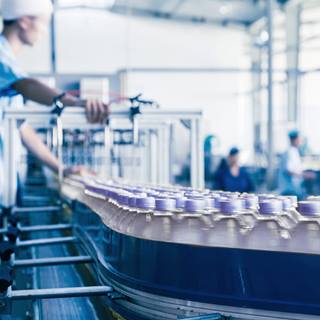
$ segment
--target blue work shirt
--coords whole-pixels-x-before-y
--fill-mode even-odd
[[[4,108],[8,107],[17,108],[22,108],[24,104],[23,97],[13,88],[13,84],[22,79],[26,78],[27,74],[20,68],[13,51],[9,43],[5,37],[1,33],[0,38],[0,204],[2,204],[2,197],[4,184],[3,177],[4,168],[3,165],[3,114]],[[16,161],[19,159],[20,151],[20,145],[17,145],[15,149],[16,153],[15,157]],[[18,132],[15,133],[18,135]]]
[[[298,148],[291,146],[281,157],[280,161],[278,177],[278,183],[279,193],[283,195],[295,195],[302,199],[304,193],[302,185],[303,183],[303,165],[301,156]]]
[[[215,182],[213,187],[218,190],[234,192],[242,192],[240,193],[249,192],[254,192],[254,185],[248,173],[245,168],[240,168],[239,173],[237,176],[232,175],[232,174],[226,160],[224,158],[215,174],[214,178]]]

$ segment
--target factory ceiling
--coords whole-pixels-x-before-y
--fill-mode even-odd
[[[113,11],[124,13],[128,13],[146,15],[170,19],[189,21],[197,22],[220,23],[224,24],[231,23],[250,24],[265,14],[265,1],[253,0],[116,0],[112,8]]]
[[[58,5],[62,7],[89,7],[110,10],[120,14],[146,16],[180,21],[200,23],[216,23],[225,25],[234,24],[249,25],[265,15],[266,11],[266,6],[267,0],[55,0]],[[278,4],[283,4],[290,0],[278,0]]]

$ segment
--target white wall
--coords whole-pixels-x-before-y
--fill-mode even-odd
[[[76,73],[86,71],[91,73],[114,72],[125,67],[146,68],[180,68],[237,67],[241,65],[248,65],[243,56],[246,38],[242,32],[228,29],[202,25],[176,23],[158,19],[127,17],[106,12],[89,10],[75,10],[71,11],[61,11],[57,17],[57,30],[59,35],[58,56],[63,57],[59,62],[58,67],[59,71]]]
[[[57,69],[59,73],[76,74],[115,74],[119,69],[134,68],[200,69],[217,68],[249,68],[249,42],[245,32],[226,28],[197,24],[182,24],[158,19],[127,17],[102,11],[77,9],[58,12],[57,18]],[[225,153],[232,146],[237,145],[249,154],[252,150],[252,117],[250,96],[242,93],[250,90],[250,75],[242,73],[215,73],[203,71],[191,72],[176,72],[136,72],[128,73],[126,79],[126,91],[122,94],[131,95],[143,92],[147,98],[155,99],[164,107],[193,108],[203,108],[205,115],[205,125],[206,133],[212,133],[218,136],[221,142],[220,153]],[[30,57],[25,59],[27,65],[36,66],[35,71],[44,70],[46,66],[44,55],[48,55],[47,48],[42,47],[42,54],[38,52],[33,56],[35,62],[31,63]],[[39,58],[44,59],[41,64],[37,63]]]
[[[220,141],[221,145],[219,152],[226,153],[228,149],[235,145],[239,146],[245,151],[251,151],[252,145],[252,118],[250,101],[247,101],[246,95],[236,95],[236,92],[242,90],[244,77],[236,74],[216,74],[205,72],[176,72],[172,73],[160,72],[151,73],[135,72],[131,72],[127,74],[127,86],[126,94],[133,95],[143,91],[147,98],[151,98],[157,101],[162,107],[170,107],[184,110],[187,109],[202,109],[204,112],[204,125],[205,133],[211,133],[217,135]]]
[[[308,8],[306,7],[302,12],[302,21],[304,22],[301,28],[301,43],[300,68],[308,73],[306,73],[300,77],[300,114],[300,126],[302,133],[306,136],[312,152],[316,154],[320,154],[320,131],[319,127],[320,111],[320,96],[319,92],[320,74],[320,62],[319,58],[320,52],[319,23],[310,23],[310,21],[319,21],[320,13],[320,5]],[[310,71],[317,71],[315,72],[308,72]]]

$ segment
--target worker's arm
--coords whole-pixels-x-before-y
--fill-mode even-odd
[[[36,79],[30,78],[25,78],[18,81],[11,86],[26,99],[45,105],[52,106],[54,98],[61,94],[61,91],[49,87]],[[86,110],[88,120],[93,123],[102,122],[107,118],[109,113],[109,109],[108,105],[100,101],[92,100],[82,100],[68,94],[66,94],[61,100],[64,105],[69,106],[83,106]]]
[[[43,142],[39,136],[32,127],[27,124],[21,125],[20,131],[21,139],[23,144],[27,149],[31,153],[44,164],[48,167],[55,172],[58,172],[59,168],[59,162],[57,158],[52,154],[50,150]]]
[[[32,154],[45,165],[49,168],[57,174],[59,170],[59,162],[57,158],[52,154],[50,150],[43,142],[39,136],[32,127],[27,124],[21,125],[20,131],[21,139],[23,144],[31,154]],[[62,166],[64,176],[67,176],[71,174],[79,174],[85,176],[90,175],[94,175],[95,173],[88,169],[83,166],[79,166],[65,167]]]

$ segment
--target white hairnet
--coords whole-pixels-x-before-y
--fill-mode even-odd
[[[50,15],[53,10],[53,6],[51,0],[2,0],[1,13],[3,20],[14,20],[24,16],[33,16]]]

